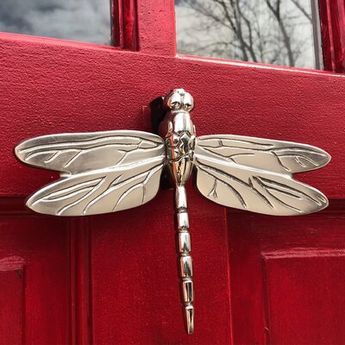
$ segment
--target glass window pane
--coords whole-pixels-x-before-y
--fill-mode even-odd
[[[178,52],[182,53],[259,62],[282,65],[318,68],[318,58],[319,50],[318,43],[314,36],[313,28],[317,27],[312,9],[311,0],[175,0],[176,7]]]
[[[110,33],[111,29],[110,14],[110,0],[0,0],[0,31],[10,32],[77,40],[103,44],[110,44]]]

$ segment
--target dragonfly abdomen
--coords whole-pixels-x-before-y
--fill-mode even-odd
[[[191,252],[191,241],[189,229],[189,223],[187,207],[187,198],[185,186],[176,186],[176,196],[175,194],[176,205],[178,238],[178,243],[179,263],[182,294],[182,300],[184,307],[186,326],[188,334],[192,334],[194,330],[194,308],[193,304],[194,298],[193,279],[193,270]]]

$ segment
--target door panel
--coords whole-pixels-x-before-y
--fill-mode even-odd
[[[40,217],[21,212],[22,206],[18,205],[16,210],[12,204],[12,211],[16,211],[16,214],[1,213],[0,218],[0,292],[0,318],[1,322],[0,331],[0,344],[20,344],[24,342],[29,344],[66,343],[69,336],[69,263],[69,250],[66,221],[49,217]]]
[[[1,309],[0,318],[1,326],[0,331],[1,337],[3,342],[9,344],[16,344],[21,343],[23,336],[23,318],[24,312],[23,308],[24,294],[24,271],[21,257],[11,257],[6,257],[1,260],[0,273],[0,303],[2,307]],[[8,327],[10,323],[12,327]]]
[[[281,218],[241,213],[231,214],[233,220],[229,226],[229,232],[232,303],[234,342],[238,344],[266,343],[281,344],[342,344],[345,340],[343,310],[345,306],[345,299],[342,292],[345,282],[344,255],[345,251],[344,240],[345,223],[343,203],[334,203],[331,207],[320,213],[303,217],[293,217]]]

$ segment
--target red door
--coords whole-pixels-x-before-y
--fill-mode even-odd
[[[345,224],[343,200],[345,196],[344,169],[345,77],[327,72],[279,67],[204,58],[175,56],[174,1],[156,0],[114,2],[124,10],[113,17],[119,47],[108,47],[3,33],[0,37],[0,112],[1,116],[0,155],[2,164],[0,175],[0,344],[7,344],[267,344],[345,344]],[[321,213],[300,217],[273,217],[229,210],[210,202],[199,194],[191,183],[188,187],[195,276],[196,302],[195,334],[191,336],[185,334],[179,298],[179,283],[176,267],[173,190],[162,190],[152,202],[139,208],[113,214],[69,219],[33,214],[24,208],[24,198],[58,175],[21,165],[13,156],[13,147],[23,139],[49,133],[124,129],[151,130],[148,102],[176,87],[183,87],[192,93],[196,102],[193,118],[199,135],[221,133],[238,134],[296,141],[318,146],[329,152],[334,159],[329,166],[300,178],[322,190],[331,200],[329,208]],[[342,72],[344,68],[342,15],[344,8],[341,1],[332,9],[326,0],[321,6],[326,68]]]

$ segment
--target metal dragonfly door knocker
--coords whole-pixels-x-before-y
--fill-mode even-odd
[[[327,164],[330,160],[330,155],[317,147],[297,143],[225,134],[196,137],[196,131],[190,113],[193,108],[193,97],[183,89],[174,89],[163,99],[166,111],[164,120],[159,127],[162,136],[140,131],[122,130],[88,133],[59,134],[42,136],[24,141],[15,148],[15,154],[22,161],[31,165],[61,172],[61,178],[37,191],[27,201],[27,206],[36,212],[59,216],[82,216],[114,212],[139,206],[153,199],[158,192],[161,174],[164,166],[168,166],[176,188],[176,205],[181,285],[187,332],[191,334],[194,329],[194,297],[191,246],[185,184],[195,167],[197,188],[208,199],[222,205],[259,213],[284,216],[305,214],[321,210],[328,205],[328,200],[321,192],[312,187],[293,179],[292,174],[317,169]]]

